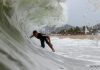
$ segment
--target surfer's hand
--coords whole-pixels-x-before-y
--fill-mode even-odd
[[[34,37],[32,36],[34,35],[30,36],[30,38]]]

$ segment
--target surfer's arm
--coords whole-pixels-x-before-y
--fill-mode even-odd
[[[29,37],[32,38],[34,36],[32,35]]]

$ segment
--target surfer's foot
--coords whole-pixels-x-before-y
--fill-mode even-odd
[[[55,52],[54,48],[52,51]]]

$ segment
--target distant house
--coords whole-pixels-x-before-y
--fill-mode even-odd
[[[90,32],[90,31],[88,27],[86,25],[85,27],[85,33],[86,35],[91,33]]]

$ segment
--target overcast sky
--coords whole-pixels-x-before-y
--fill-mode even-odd
[[[97,10],[93,4],[92,4],[87,0],[67,0],[68,10],[68,24],[75,26],[80,26],[87,25],[91,26],[96,24],[99,23],[100,23],[100,10]]]

